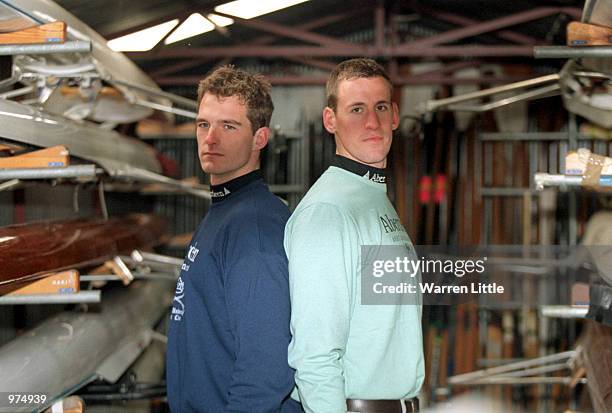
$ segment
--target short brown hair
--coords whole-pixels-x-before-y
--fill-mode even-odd
[[[390,88],[392,84],[391,80],[384,68],[373,59],[365,58],[357,58],[346,60],[338,64],[331,72],[326,84],[327,106],[336,111],[338,100],[338,88],[340,81],[358,78],[366,78],[381,77],[388,81]]]
[[[209,93],[218,97],[224,97],[237,96],[247,106],[247,117],[250,121],[253,133],[261,127],[268,127],[274,108],[270,94],[271,84],[260,75],[254,75],[230,65],[226,65],[217,69],[204,79],[200,81],[198,88],[198,107],[205,93]]]

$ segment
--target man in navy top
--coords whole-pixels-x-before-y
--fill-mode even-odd
[[[267,144],[270,132],[268,127],[273,110],[269,84],[261,77],[227,66],[218,69],[200,83],[198,91],[199,110],[197,120],[198,155],[203,170],[210,175],[212,202],[210,209],[191,240],[177,284],[170,317],[167,356],[167,377],[168,399],[172,413],[271,412],[293,413],[302,411],[300,405],[288,397],[294,385],[294,372],[287,364],[287,350],[290,339],[289,325],[290,315],[287,262],[283,246],[284,226],[290,214],[286,206],[270,192],[259,171],[260,152]]]

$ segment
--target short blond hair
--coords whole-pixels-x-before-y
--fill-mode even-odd
[[[365,58],[356,58],[354,59],[346,60],[338,64],[331,72],[326,84],[326,88],[327,106],[336,111],[338,100],[338,89],[339,83],[343,80],[347,80],[359,78],[365,78],[382,77],[389,83],[389,87],[392,87],[391,79],[383,67],[373,59]]]
[[[200,81],[198,88],[198,107],[205,93],[209,93],[218,97],[227,97],[236,96],[247,106],[247,117],[251,124],[252,131],[255,132],[260,128],[269,126],[274,107],[270,94],[271,90],[271,84],[260,75],[254,75],[230,65],[226,65],[217,69],[207,77]]]

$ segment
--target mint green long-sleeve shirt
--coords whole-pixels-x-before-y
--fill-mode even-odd
[[[296,389],[291,396],[301,401],[306,413],[326,413],[347,412],[345,399],[397,399],[414,397],[419,392],[424,376],[421,318],[421,307],[417,305],[361,305],[360,250],[362,245],[403,245],[412,250],[412,244],[386,194],[386,186],[333,165],[316,182],[298,206],[286,226],[284,243],[289,261],[290,292],[292,309],[291,324],[292,340],[289,347],[289,365],[295,369]]]

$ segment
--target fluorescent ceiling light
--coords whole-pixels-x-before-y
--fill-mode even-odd
[[[246,19],[252,18],[286,8],[308,1],[309,0],[267,0],[263,1],[245,0],[236,0],[217,6],[214,10],[218,12]]]
[[[223,27],[233,23],[232,19],[212,14],[207,15],[207,18],[198,13],[194,13],[187,18],[181,25],[164,40],[164,44],[170,44],[204,33],[214,30],[215,25]]]
[[[210,20],[216,25],[222,27],[224,27],[230,25],[234,23],[234,20],[230,18],[225,17],[214,14],[208,14],[207,17]]]
[[[170,21],[157,25],[108,41],[107,45],[114,51],[146,51],[150,50],[179,23],[179,19],[175,19]]]

